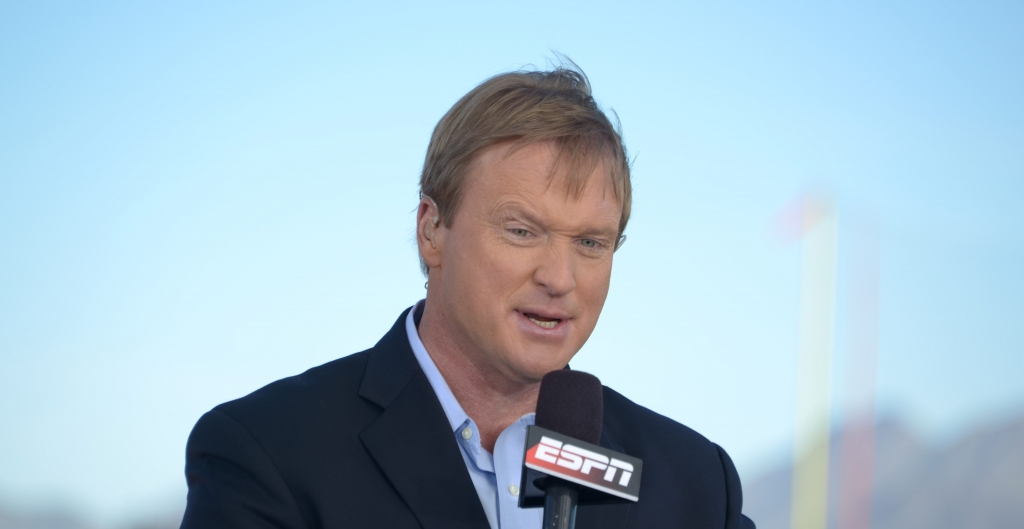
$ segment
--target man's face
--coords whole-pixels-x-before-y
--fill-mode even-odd
[[[479,367],[496,370],[511,380],[527,383],[538,382],[546,373],[564,367],[591,335],[607,296],[621,208],[608,184],[604,164],[597,164],[581,196],[567,192],[564,174],[551,174],[557,152],[552,143],[544,142],[527,145],[508,156],[508,145],[500,145],[484,150],[468,171],[462,200],[451,226],[437,228],[437,265],[429,271],[431,303],[437,303],[446,323],[448,336]]]

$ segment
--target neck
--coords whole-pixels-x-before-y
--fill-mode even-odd
[[[482,446],[492,454],[498,436],[510,425],[524,415],[535,411],[540,383],[513,380],[486,362],[481,354],[455,339],[456,335],[449,326],[441,308],[427,302],[418,330],[421,341],[462,408],[476,424],[480,432]]]

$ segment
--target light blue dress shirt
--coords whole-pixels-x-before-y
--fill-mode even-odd
[[[527,427],[534,424],[534,413],[525,415],[505,429],[499,436],[496,442],[493,455],[482,447],[479,431],[476,424],[464,411],[420,340],[414,318],[416,312],[425,301],[421,300],[409,313],[406,322],[406,330],[412,350],[442,406],[458,443],[465,463],[482,505],[491,529],[539,529],[542,524],[543,510],[539,508],[522,509],[518,507],[519,486],[526,439]]]

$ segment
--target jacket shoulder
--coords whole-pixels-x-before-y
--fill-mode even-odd
[[[621,394],[610,388],[604,386],[604,421],[610,435],[626,449],[633,448],[641,452],[653,452],[662,453],[666,450],[671,453],[684,452],[717,457],[717,451],[714,444],[704,436],[690,428],[676,421],[635,403]]]
[[[373,347],[310,369],[300,374],[273,382],[241,398],[219,405],[214,409],[234,419],[247,428],[261,425],[273,428],[282,426],[311,427],[323,423],[346,425],[351,428],[364,426],[380,412],[380,399],[374,400],[373,386],[368,399],[360,397],[365,374],[376,373],[375,380],[385,379],[393,381],[395,373],[404,369],[408,375],[411,355],[402,355],[403,349],[409,349],[404,323],[410,309],[403,312],[385,335]],[[301,427],[298,432],[310,430]]]
[[[261,430],[274,430],[278,428],[289,428],[293,432],[306,430],[321,421],[338,418],[338,412],[344,416],[351,416],[354,409],[366,405],[358,396],[359,385],[365,369],[371,349],[349,355],[310,369],[300,374],[275,381],[243,397],[218,405],[213,409],[230,417],[255,434]]]
[[[604,390],[605,428],[610,438],[622,447],[622,451],[640,459],[644,462],[639,504],[632,511],[633,526],[667,526],[685,520],[687,525],[734,528],[741,517],[739,512],[742,502],[738,478],[730,460],[718,446],[689,427],[637,404],[606,386]]]

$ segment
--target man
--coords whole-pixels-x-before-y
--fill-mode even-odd
[[[422,175],[416,231],[421,263],[428,278],[426,298],[405,312],[374,347],[271,384],[239,400],[220,405],[199,420],[188,442],[186,467],[189,495],[182,528],[242,527],[249,528],[411,528],[538,529],[542,510],[516,507],[526,429],[532,422],[541,378],[550,371],[564,368],[593,332],[608,292],[613,256],[630,215],[631,193],[629,167],[620,135],[594,101],[582,72],[560,68],[547,72],[517,72],[492,77],[463,97],[438,123],[430,142]],[[726,452],[689,429],[637,405],[605,387],[602,445],[645,460],[639,503],[579,507],[577,525],[579,529],[633,527],[754,528],[742,514],[739,478]]]

